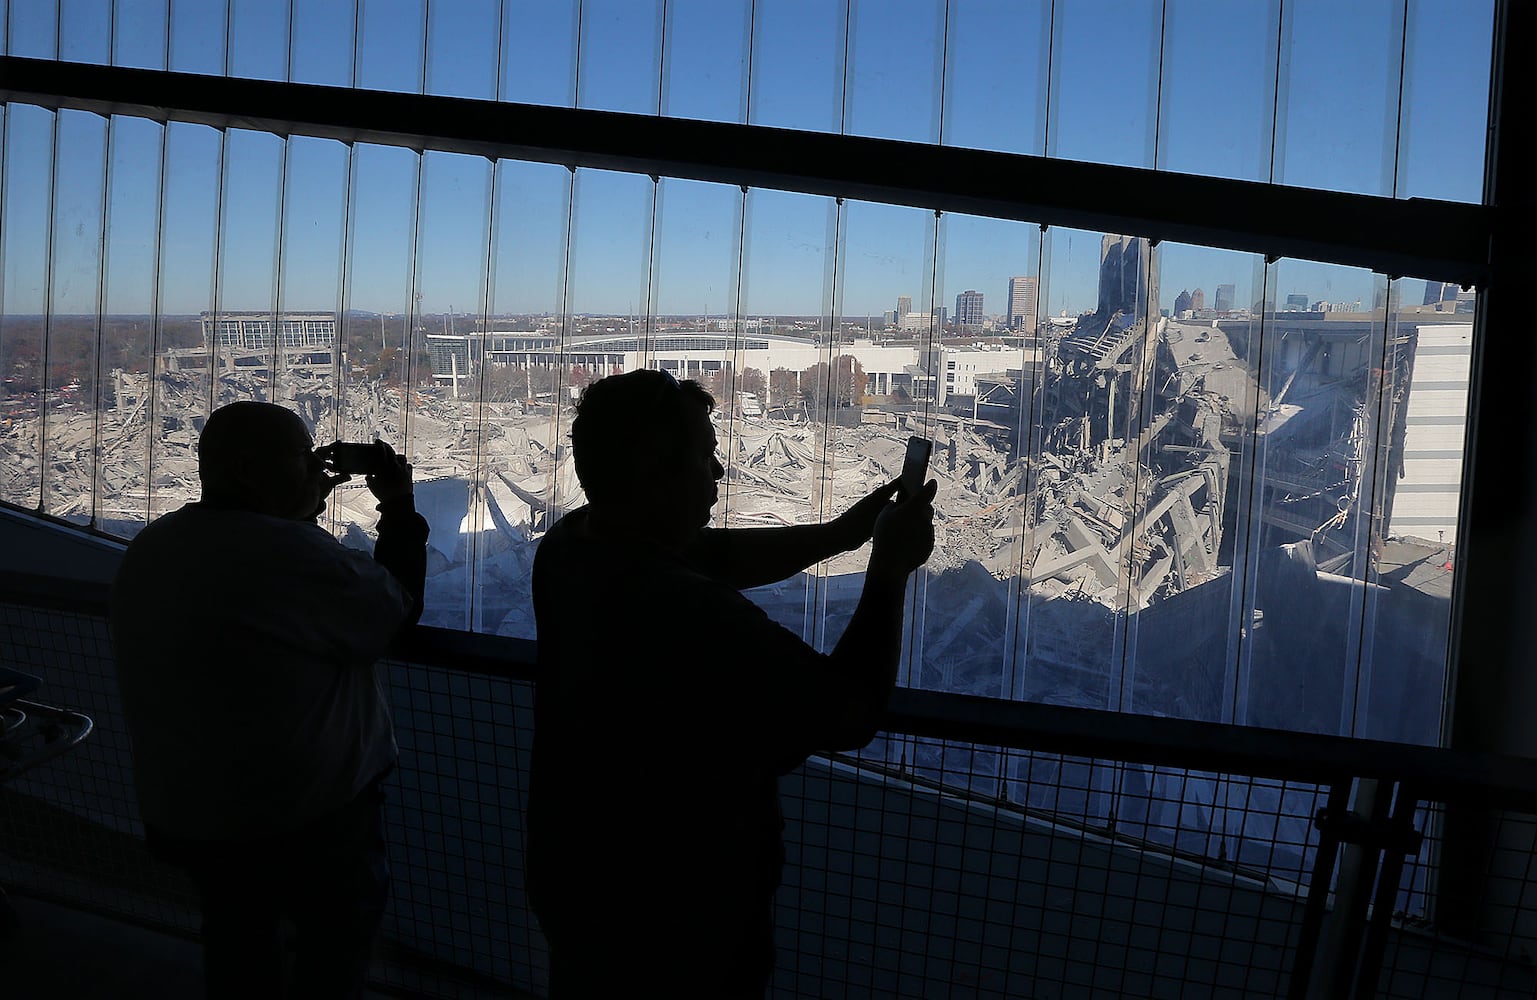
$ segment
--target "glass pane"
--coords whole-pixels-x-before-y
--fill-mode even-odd
[[[1375,392],[1374,437],[1376,456],[1372,477],[1372,560],[1367,591],[1368,627],[1354,716],[1355,735],[1426,744],[1439,744],[1449,648],[1451,592],[1468,412],[1474,296],[1455,292],[1451,299],[1420,304],[1420,281],[1397,281],[1389,288],[1385,355],[1368,387]],[[1440,282],[1424,282],[1425,299],[1434,299],[1440,292]]]
[[[820,422],[816,387],[802,384],[802,375],[823,360],[832,305],[834,249],[837,231],[837,204],[830,198],[754,189],[747,192],[741,286],[741,314],[744,333],[761,333],[769,351],[760,363],[744,360],[743,366],[764,371],[769,435],[761,449],[735,459],[740,467],[750,469],[781,498],[773,509],[784,518],[764,519],[761,523],[809,523],[818,516],[816,481],[822,461],[825,424]],[[813,623],[814,574],[803,574],[782,583],[747,592],[774,619],[809,639],[815,634]],[[733,502],[734,517],[747,516],[746,497]]]
[[[579,0],[506,0],[504,11],[505,25],[502,42],[500,100],[563,107],[575,106]]]
[[[275,310],[285,148],[284,140],[271,134],[229,129],[224,162],[218,292],[212,351],[217,382],[214,407],[239,399],[269,400],[275,383],[275,369],[279,355]]]
[[[935,552],[923,572],[914,669],[907,679],[910,686],[995,697],[1011,697],[1010,662],[1017,604],[1015,588],[1023,546],[1028,464],[1025,459],[1042,359],[1036,336],[1040,230],[1032,224],[947,214],[940,229],[941,281],[938,301],[955,306],[924,369],[933,379],[931,390],[921,393],[877,379],[869,391],[881,407],[900,412],[902,398],[928,397],[922,407],[935,448],[930,467],[941,488],[935,502],[947,515],[939,524]],[[901,433],[888,436],[900,447]]]
[[[1048,155],[1075,160],[1139,167],[1153,166],[1162,4],[1153,0],[1078,0],[1055,7],[1051,99],[1048,123]]]
[[[1274,181],[1290,185],[1378,195],[1393,194],[1393,174],[1404,36],[1404,0],[1367,0],[1349,5],[1323,0],[1290,0],[1284,5]],[[1332,46],[1318,44],[1325,38],[1352,38],[1351,57],[1343,60]]]
[[[503,32],[500,0],[460,0],[453,5],[435,4],[430,7],[427,34],[427,74],[426,93],[437,95],[492,100],[496,99],[498,88],[498,56]]]
[[[399,450],[404,449],[408,351],[405,347],[412,309],[414,240],[420,157],[415,152],[397,147],[357,144],[352,154],[346,267],[343,340],[347,352],[332,427],[316,430],[317,441],[340,440],[365,442],[380,438]],[[330,516],[333,529],[347,544],[372,552],[371,533],[379,518],[371,495],[362,481],[354,480],[332,491]]]
[[[329,0],[294,0],[292,7],[293,30],[290,37],[289,74],[292,82],[336,86],[350,86],[353,82],[353,59],[356,36],[355,7],[352,3],[336,3]]]
[[[902,425],[911,433],[928,431],[931,401],[922,389],[932,383],[932,359],[927,352],[944,320],[941,307],[933,306],[934,213],[917,209],[848,201],[840,213],[832,322],[823,327],[816,361],[799,373],[802,406],[819,434],[817,467],[809,488],[812,523],[832,518],[875,489],[889,482],[899,472],[906,441]],[[817,567],[813,644],[831,650],[846,626],[861,593],[868,549],[838,555]],[[901,381],[910,375],[912,407],[888,420],[879,408],[873,413],[866,410],[872,379],[877,387]],[[892,329],[882,329],[879,345],[875,338],[884,303],[909,300],[915,304]],[[909,605],[906,621],[913,621]]]
[[[419,94],[423,89],[424,43],[426,32],[426,0],[360,0],[358,43],[355,58],[356,87]]]
[[[49,205],[53,188],[55,113],[43,109],[14,103],[4,106],[3,196],[0,200],[0,258],[5,262],[0,310],[0,393],[6,422],[14,429],[14,437],[5,438],[6,460],[0,464],[0,499],[22,507],[37,508],[41,500],[42,431],[41,404],[45,373],[46,314],[48,306],[48,264],[51,258]]]
[[[113,0],[63,0],[60,18],[60,59],[76,62],[106,64],[111,61],[111,36],[113,28]]]
[[[229,0],[170,0],[170,69],[174,71],[218,75],[225,74],[228,9]]]
[[[272,392],[272,399],[296,409],[314,434],[333,425],[332,411],[336,405],[336,378],[342,363],[339,329],[349,161],[347,146],[334,140],[294,137],[288,141],[282,231],[276,335],[280,344]]]
[[[1124,707],[1127,605],[1132,598],[1128,548],[1146,501],[1148,477],[1141,463],[1141,431],[1147,424],[1148,374],[1157,348],[1151,339],[1148,303],[1157,301],[1156,271],[1145,239],[1054,228],[1047,233],[1042,299],[1062,309],[1041,331],[1049,353],[1030,453],[1038,478],[1032,485],[1032,510],[1027,520],[1022,602],[1014,683],[1017,695],[1028,700],[1111,709]]]
[[[944,57],[945,3],[937,0],[855,0],[851,4],[846,131],[850,134],[929,143],[938,141],[941,80]]]
[[[841,132],[842,125],[845,46],[847,38],[847,0],[756,0],[753,17],[752,60],[748,119],[753,124],[818,131]]]
[[[98,407],[96,362],[99,332],[102,233],[106,166],[106,120],[86,112],[63,110],[58,113],[55,158],[52,255],[46,338],[44,466],[42,510],[80,525],[91,522],[94,513],[95,413]]]
[[[470,376],[479,359],[470,353],[479,347],[477,324],[484,321],[492,165],[482,157],[430,152],[423,155],[421,192],[417,220],[418,238],[412,347],[407,368],[413,401],[407,403],[407,453],[416,471],[416,504],[431,526],[429,569],[423,623],[462,629],[474,628],[471,618],[472,561],[478,548],[480,478],[474,435],[464,430],[472,421],[477,381]]]
[[[288,73],[289,5],[285,3],[272,3],[267,0],[231,0],[229,76],[285,81]]]
[[[739,394],[744,369],[767,352],[749,350],[759,345],[756,337],[738,327],[736,312],[743,195],[735,187],[664,178],[658,189],[657,234],[653,263],[651,331],[651,365],[700,382],[718,402],[714,414],[720,453],[727,471],[713,515],[714,526],[753,523],[737,514],[738,505],[757,512],[763,507],[748,502],[748,489],[736,489],[743,458],[764,435],[748,427]],[[756,395],[747,410],[762,418]]]
[[[1487,132],[1494,7],[1494,0],[1414,0],[1409,5],[1396,197],[1422,197],[1478,203],[1482,201]]]
[[[1357,736],[1356,703],[1363,657],[1362,638],[1376,628],[1367,590],[1377,498],[1376,462],[1389,460],[1381,445],[1382,398],[1372,375],[1386,360],[1382,307],[1371,309],[1382,279],[1357,269],[1287,259],[1269,268],[1267,294],[1283,305],[1264,314],[1256,375],[1260,392],[1249,498],[1251,530],[1234,562],[1245,566],[1249,591],[1242,614],[1252,627],[1241,652],[1236,721],[1270,727]]]
[[[497,532],[481,534],[483,546],[475,568],[474,620],[481,630],[528,639],[535,636],[530,581],[534,549],[551,522],[552,512],[580,505],[579,493],[568,449],[561,453],[570,422],[561,423],[554,403],[563,318],[567,225],[573,174],[561,166],[501,160],[497,163],[491,322],[481,341],[486,363],[480,378],[483,403],[485,510]],[[567,495],[553,494],[558,485]]]
[[[941,141],[948,145],[1041,155],[1044,151],[1052,4],[1044,0],[951,0],[946,30],[945,91]]]
[[[1235,539],[1249,538],[1251,527],[1241,500],[1255,423],[1257,320],[1247,308],[1262,292],[1263,260],[1253,255],[1164,242],[1158,249],[1158,280],[1164,320],[1157,336],[1158,361],[1148,399],[1150,411],[1141,461],[1147,486],[1134,532],[1131,628],[1124,692],[1126,710],[1169,717],[1229,722],[1237,638],[1245,629],[1233,591]]]
[[[1157,167],[1171,171],[1257,181],[1269,180],[1274,116],[1280,0],[1236,6],[1216,0],[1170,0],[1164,22],[1158,134]]]
[[[1375,559],[1373,580],[1385,590],[1378,592],[1370,674],[1362,683],[1364,705],[1357,706],[1359,736],[1438,745],[1451,634],[1451,603],[1471,382],[1474,295],[1453,290],[1452,298],[1441,299],[1441,282],[1424,281],[1426,303],[1420,305],[1420,281],[1400,280],[1391,286],[1388,349],[1380,393],[1386,461],[1378,461],[1378,531],[1384,537]]]
[[[653,0],[585,0],[580,6],[581,26],[577,105],[584,108],[644,114],[658,114],[660,75],[660,42],[663,4]]]
[[[738,123],[746,121],[748,45],[751,32],[749,0],[671,0],[666,5],[665,45],[662,114],[674,117]]]
[[[568,287],[569,335],[567,351],[578,351],[584,339],[621,334],[640,338],[641,365],[649,367],[651,363],[647,349],[652,227],[655,185],[645,176],[593,170],[578,170],[575,179]],[[569,393],[580,392],[593,373],[572,369]]]
[[[156,374],[152,396],[150,518],[176,508],[199,495],[196,456],[196,438],[209,411],[212,391],[211,323],[217,270],[221,180],[224,152],[224,132],[197,125],[170,123],[166,126],[159,307],[155,320]]]
[[[932,350],[946,320],[946,307],[934,302],[933,255],[936,222],[932,211],[852,201],[844,203],[833,324],[815,368],[801,372],[800,381],[807,408],[829,439],[813,490],[813,521],[830,519],[873,490],[891,481],[900,471],[908,434],[938,435],[937,359]],[[861,592],[869,549],[865,547],[833,558],[821,566],[819,644],[831,649],[851,618]],[[870,407],[870,397],[883,391],[905,401]],[[899,680],[913,684],[914,658],[908,657]],[[910,590],[904,617],[917,630]],[[885,324],[887,305],[899,306],[892,325]]]
[[[568,441],[571,404],[599,373],[593,369],[614,367],[609,342],[616,337],[636,352],[632,357],[636,367],[653,367],[649,322],[651,249],[656,192],[654,183],[645,176],[594,170],[578,170],[574,177],[563,356],[551,384],[552,400],[561,419],[556,440]],[[574,465],[563,464],[557,469],[554,494],[560,503],[578,505],[586,501],[574,477]],[[551,513],[552,522],[571,508],[562,506]]]
[[[118,66],[152,69],[166,69],[167,37],[170,0],[116,0],[115,10],[113,63]]]
[[[115,116],[111,121],[105,264],[101,371],[103,376],[97,526],[112,534],[129,538],[146,523],[149,503],[149,448],[154,387],[157,274],[162,143],[165,126],[142,119]]]
[[[49,59],[57,58],[59,38],[59,0],[34,0],[34,2],[10,3],[6,5],[9,12],[7,54],[25,57]]]

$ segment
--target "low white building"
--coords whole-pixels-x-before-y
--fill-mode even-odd
[[[1413,536],[1433,542],[1456,543],[1471,371],[1473,330],[1471,323],[1434,323],[1418,323],[1413,372],[1408,396],[1402,475],[1397,481],[1388,535]]]
[[[902,391],[916,401],[945,406],[950,395],[974,395],[976,374],[1021,367],[1023,351],[1020,347],[934,347],[925,365],[925,349],[916,341],[880,342],[861,337],[835,344],[777,334],[730,335],[711,331],[670,331],[645,338],[631,333],[578,338],[560,350],[557,337],[535,333],[492,332],[487,335],[487,361],[515,367],[583,369],[594,378],[644,367],[665,369],[679,378],[701,378],[729,368],[739,373],[752,367],[767,376],[778,368],[799,374],[819,363],[831,363],[836,356],[852,356],[867,376],[867,394],[880,396]],[[759,405],[777,405],[772,397]]]

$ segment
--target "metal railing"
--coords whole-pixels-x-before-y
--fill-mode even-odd
[[[781,957],[775,996],[1241,995],[1246,996],[1528,996],[1537,985],[1529,957],[1537,940],[1537,768],[1520,759],[903,689],[894,697],[881,736],[861,753],[815,758],[783,782],[790,859],[777,906]],[[474,987],[542,993],[546,977],[543,941],[523,898],[523,824],[534,678],[531,643],[422,627],[400,644],[384,667],[402,753],[388,814],[395,883],[375,982],[417,994],[450,996]],[[190,887],[142,851],[99,588],[10,575],[0,579],[5,661],[44,676],[48,699],[92,713],[98,730],[75,751],[0,791],[0,883],[189,935],[197,925]],[[594,775],[594,791],[632,776],[618,761],[612,774]]]

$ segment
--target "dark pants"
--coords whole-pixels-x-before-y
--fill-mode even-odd
[[[381,791],[376,781],[350,804],[295,831],[278,836],[242,841],[192,841],[149,830],[147,841],[155,856],[186,868],[201,893],[205,987],[210,1000],[257,998],[356,998],[362,995],[372,948],[388,893]],[[294,925],[292,990],[284,993],[284,957],[280,926],[285,918]]]

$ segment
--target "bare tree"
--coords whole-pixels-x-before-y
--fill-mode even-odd
[[[763,371],[750,367],[743,370],[739,380],[740,391],[753,394],[760,399],[764,398],[768,383]]]

